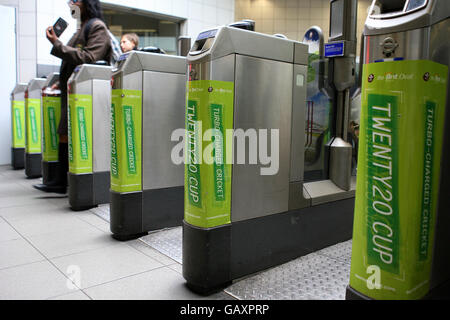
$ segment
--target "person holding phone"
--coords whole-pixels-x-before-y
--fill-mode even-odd
[[[60,140],[59,149],[59,160],[61,168],[57,178],[46,185],[36,185],[35,188],[46,192],[65,194],[67,191],[67,175],[69,166],[68,155],[68,121],[67,108],[68,102],[67,87],[68,81],[75,68],[79,65],[93,63],[101,60],[110,61],[112,53],[111,42],[107,27],[103,21],[99,0],[72,0],[68,2],[73,19],[77,19],[79,28],[66,46],[59,39],[52,27],[47,28],[46,33],[47,39],[51,42],[53,46],[51,54],[63,60],[60,69],[60,80],[59,84],[54,86],[55,90],[58,86],[61,91],[61,120],[59,124],[58,131]]]

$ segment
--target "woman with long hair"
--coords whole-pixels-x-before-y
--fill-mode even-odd
[[[58,130],[59,138],[59,161],[61,170],[54,181],[50,181],[47,185],[38,185],[34,188],[47,192],[66,194],[67,190],[67,175],[69,166],[68,161],[68,122],[67,107],[68,103],[67,86],[68,81],[75,68],[79,65],[88,63],[94,63],[101,60],[110,61],[112,52],[110,39],[107,27],[103,21],[99,0],[73,0],[68,2],[73,19],[77,19],[79,28],[66,46],[57,37],[52,27],[47,28],[46,33],[47,39],[51,42],[53,46],[51,54],[62,59],[60,71],[60,80],[58,86],[61,91],[61,119]]]

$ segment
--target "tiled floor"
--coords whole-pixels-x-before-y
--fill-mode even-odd
[[[125,243],[119,243],[110,237],[109,224],[91,212],[74,212],[69,209],[67,198],[44,194],[32,188],[40,180],[26,180],[23,171],[12,171],[9,166],[0,166],[0,300],[25,299],[77,300],[100,299],[150,299],[154,300],[233,299],[228,294],[220,293],[206,298],[195,294],[186,288],[181,272],[180,264],[138,240]]]

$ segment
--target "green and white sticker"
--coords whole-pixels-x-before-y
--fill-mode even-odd
[[[61,97],[49,97],[47,96],[42,98],[43,102],[43,161],[47,162],[51,162],[58,161],[58,157],[59,137],[57,132],[59,124],[61,117]]]
[[[134,90],[112,90],[111,120],[111,189],[116,192],[123,193],[141,191],[142,187],[142,92]]]
[[[231,187],[232,165],[227,163],[227,143],[233,143],[227,139],[226,130],[233,130],[234,98],[234,83],[217,81],[189,81],[187,87],[188,93],[186,115],[186,157],[185,180],[185,221],[191,225],[203,228],[211,228],[231,223]],[[204,161],[203,156],[211,150],[211,163]],[[210,139],[210,143],[203,142],[204,138]],[[205,136],[206,132],[210,132],[211,136]]]
[[[364,66],[360,145],[355,212],[351,277],[351,286],[366,296],[376,299],[419,299],[424,297],[430,289],[430,282],[439,186],[443,140],[448,67],[429,61],[400,61],[368,64]]]
[[[12,135],[13,139],[12,144],[13,148],[21,149],[25,147],[25,143],[26,139],[25,134],[25,101],[12,101]]]
[[[88,95],[70,94],[69,97],[69,149],[69,171],[74,174],[85,174],[93,172],[93,160],[92,156],[93,140],[92,107],[92,96]]]
[[[27,99],[25,104],[26,108],[26,131],[26,153],[31,154],[38,154],[42,153],[41,128],[41,99]]]

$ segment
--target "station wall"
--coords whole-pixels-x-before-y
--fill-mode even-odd
[[[72,22],[61,38],[62,42],[67,42],[76,30],[76,25],[70,15],[67,1],[63,0],[0,0],[0,5],[12,6],[17,9],[17,39],[18,81],[27,82],[38,75],[38,68],[55,66],[56,71],[60,60],[50,55],[51,45],[45,37],[45,28],[51,25],[60,17],[64,18],[67,22]],[[183,20],[181,24],[181,35],[186,35],[194,37],[201,31],[219,25],[227,24],[234,21],[234,0],[108,0],[101,3],[118,5],[147,11],[153,13],[169,16]]]
[[[305,33],[310,26],[319,26],[323,30],[326,42],[328,40],[329,28],[330,6],[330,0],[235,0],[235,12],[236,20],[245,19],[251,19],[256,21],[256,31],[269,34],[273,34],[280,33],[285,35],[290,39],[302,41]],[[372,0],[358,0],[358,42],[363,29]]]

